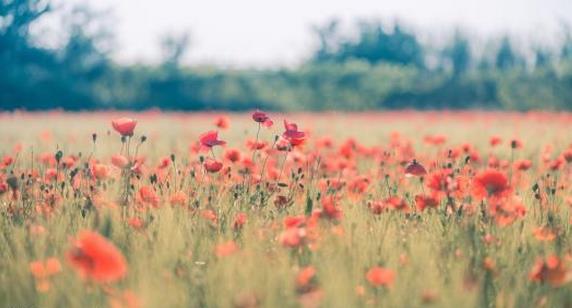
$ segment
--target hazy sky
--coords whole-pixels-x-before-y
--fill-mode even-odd
[[[572,25],[572,0],[353,0],[349,1],[335,0],[293,0],[283,1],[261,0],[59,0],[64,4],[86,2],[96,9],[108,9],[112,12],[117,41],[116,59],[129,62],[144,61],[157,61],[160,55],[159,38],[163,33],[188,31],[191,35],[191,49],[185,62],[194,63],[212,63],[235,66],[259,66],[291,64],[306,58],[315,45],[310,29],[312,25],[321,24],[333,17],[337,17],[346,22],[358,18],[380,18],[402,20],[419,30],[434,33],[445,32],[457,24],[471,30],[476,34],[484,36],[502,31],[508,31],[529,38],[540,39],[554,35],[563,20]]]

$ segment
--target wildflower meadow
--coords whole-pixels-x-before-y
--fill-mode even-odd
[[[0,303],[2,307],[235,307],[572,307],[572,248],[570,227],[572,202],[572,114],[543,112],[450,112],[294,113],[278,114],[256,110],[246,113],[89,112],[0,113]]]

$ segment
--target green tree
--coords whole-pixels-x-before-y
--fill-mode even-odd
[[[324,27],[320,28],[316,31],[320,45],[313,58],[318,61],[331,61],[344,62],[352,59],[363,60],[373,64],[383,62],[404,65],[412,65],[420,68],[424,68],[424,51],[422,46],[418,40],[416,34],[407,30],[399,24],[395,24],[391,30],[387,30],[385,26],[379,22],[374,22],[362,21],[358,23],[358,39],[344,38],[340,35],[337,21],[332,21]]]
[[[506,70],[518,67],[522,67],[524,65],[524,61],[516,52],[513,47],[509,38],[504,36],[501,41],[500,46],[496,55],[496,59],[495,64],[496,64],[496,68],[502,70]]]
[[[451,64],[453,71],[453,76],[459,76],[465,73],[469,68],[471,64],[472,58],[469,40],[466,36],[459,31],[456,31],[450,44],[443,52],[444,56]]]

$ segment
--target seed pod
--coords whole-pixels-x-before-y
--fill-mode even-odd
[[[57,164],[58,162],[58,165],[61,160],[63,156],[63,152],[60,150],[56,152],[55,157]]]
[[[10,176],[6,181],[9,186],[12,190],[17,190],[18,188],[18,180],[16,176]]]

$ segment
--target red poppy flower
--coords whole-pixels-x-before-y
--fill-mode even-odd
[[[405,200],[401,198],[394,196],[393,197],[387,198],[384,202],[392,209],[404,212],[409,212],[409,207]]]
[[[514,168],[520,171],[524,171],[528,170],[532,166],[532,162],[530,160],[524,159],[520,159],[522,160],[518,160],[513,163]]]
[[[438,208],[440,201],[436,194],[431,194],[433,195],[419,195],[415,196],[415,201],[416,207],[419,211],[423,211],[427,208]]]
[[[306,221],[306,216],[302,215],[297,215],[299,216],[288,216],[284,218],[283,223],[285,228],[297,228],[303,225]]]
[[[276,149],[279,151],[289,151],[291,147],[291,145],[290,141],[283,137],[280,137],[276,143]]]
[[[171,158],[168,156],[162,157],[157,167],[159,169],[164,169],[170,166],[171,162]]]
[[[267,127],[271,127],[273,124],[273,122],[266,113],[265,113],[258,110],[252,114],[252,118],[255,122],[260,123],[264,126]]]
[[[382,213],[387,208],[387,204],[382,200],[377,200],[369,203],[368,202],[368,207],[373,214],[378,215]]]
[[[136,230],[141,230],[145,227],[145,223],[144,222],[141,218],[137,217],[132,217],[127,220],[127,224]]]
[[[204,163],[204,166],[207,171],[211,173],[215,173],[220,171],[221,170],[223,166],[222,162],[220,162],[211,158],[207,158]]]
[[[34,261],[30,263],[29,267],[30,271],[34,277],[36,282],[36,287],[39,292],[47,292],[50,288],[50,277],[60,272],[61,270],[61,265],[58,259],[53,257],[47,259],[44,261]]]
[[[145,158],[141,157],[138,157],[137,159],[136,157],[130,170],[137,174],[142,174],[142,173],[144,170],[144,166],[143,166],[145,162]]]
[[[549,163],[549,169],[553,171],[556,171],[560,169],[564,163],[564,159],[558,158]]]
[[[206,209],[201,212],[201,216],[205,219],[212,222],[212,223],[216,224],[218,220],[217,214],[211,209]]]
[[[297,289],[301,291],[309,287],[310,284],[316,275],[316,269],[312,266],[308,266],[306,267],[301,269],[297,275],[296,279],[296,283]]]
[[[387,287],[392,285],[395,279],[395,274],[392,270],[381,267],[373,267],[366,273],[366,278],[371,285],[375,287],[383,286]]]
[[[188,199],[189,199],[186,193],[182,191],[177,191],[171,195],[170,200],[169,200],[171,205],[175,205],[184,206],[188,203]]]
[[[8,184],[4,182],[0,182],[0,195],[8,191]]]
[[[246,141],[246,145],[248,149],[252,151],[256,150],[260,150],[264,149],[267,145],[267,142],[265,141],[258,140],[258,141],[250,139]]]
[[[129,161],[125,156],[118,154],[117,155],[113,155],[111,158],[111,163],[118,168],[122,169],[126,167],[128,165]]]
[[[241,157],[241,152],[237,149],[229,149],[225,152],[224,156],[226,159],[233,163],[240,161]]]
[[[427,172],[425,168],[414,159],[406,168],[405,171],[405,175],[408,176],[423,176],[428,173]]]
[[[39,161],[43,164],[47,166],[54,166],[58,163],[57,162],[52,152],[44,152],[39,155]]]
[[[30,270],[33,276],[38,279],[42,279],[53,275],[61,271],[61,264],[57,258],[52,257],[42,261],[34,261],[30,263]]]
[[[0,167],[6,167],[10,165],[14,162],[14,158],[11,156],[8,155],[4,156],[1,163],[0,162]]]
[[[108,174],[109,174],[109,170],[107,166],[108,165],[100,164],[95,164],[91,166],[91,171],[94,178],[101,180],[107,178]]]
[[[50,181],[55,180],[58,175],[58,173],[56,169],[54,168],[49,168],[45,170],[45,177],[47,181]]]
[[[247,214],[242,212],[236,214],[233,224],[233,228],[236,230],[238,230],[242,228],[243,226],[247,221]]]
[[[151,205],[155,207],[159,206],[160,198],[155,191],[151,186],[142,186],[139,190],[138,192],[140,200],[144,203]]]
[[[81,231],[73,243],[73,247],[67,252],[66,257],[69,262],[82,278],[89,279],[99,283],[110,283],[122,279],[127,274],[127,267],[125,259],[121,252],[109,241],[98,233],[91,231]]]
[[[427,183],[427,187],[437,192],[449,192],[454,190],[454,180],[452,174],[452,169],[442,169],[431,173],[428,177],[426,183]]]
[[[238,246],[234,241],[230,240],[230,241],[224,243],[218,244],[215,248],[215,255],[218,257],[224,257],[229,256],[235,253],[239,250]]]
[[[503,172],[496,170],[492,169],[488,169],[476,175],[473,180],[473,194],[476,198],[480,199],[487,198],[497,198],[497,199],[505,197],[509,194],[511,190],[508,181],[507,176]]]
[[[137,296],[137,295],[132,292],[127,290],[119,294],[113,294],[109,299],[109,308],[138,308],[142,307],[141,302]]]
[[[426,143],[432,145],[436,145],[436,146],[444,144],[447,140],[447,138],[443,135],[428,135],[424,137],[425,144]]]
[[[112,127],[119,133],[123,136],[133,136],[134,130],[135,126],[136,128],[137,121],[130,118],[120,118],[112,121]]]
[[[62,164],[64,168],[71,169],[75,164],[78,160],[78,158],[70,155],[63,158],[61,164]]]
[[[284,123],[285,131],[282,135],[285,139],[289,141],[292,146],[294,146],[301,145],[305,140],[306,136],[304,132],[298,131],[298,126],[294,123],[290,123],[286,120],[284,120]]]
[[[200,140],[201,145],[206,147],[211,148],[218,145],[222,145],[226,144],[226,142],[218,139],[218,132],[216,131],[208,131],[200,136],[199,140]]]
[[[224,116],[220,116],[216,118],[214,122],[215,126],[216,126],[221,129],[225,129],[229,128],[230,124],[230,121],[228,117]]]
[[[489,141],[490,145],[493,147],[494,147],[501,144],[502,143],[502,139],[498,136],[492,136]]]
[[[501,227],[509,225],[516,221],[516,219],[524,217],[526,214],[526,207],[521,203],[520,199],[515,196],[511,198],[504,199],[492,198],[489,201],[489,214],[494,217],[496,223]]]
[[[336,201],[334,197],[330,196],[326,196],[321,199],[322,208],[322,214],[324,214],[326,218],[332,219],[335,220],[340,220],[342,217],[343,213],[340,207],[336,205]]]
[[[284,230],[280,236],[279,237],[279,241],[283,246],[293,248],[297,247],[303,244],[306,237],[306,230],[303,228],[289,228],[285,230]]]
[[[552,241],[556,239],[557,237],[557,232],[554,230],[548,227],[538,227],[533,230],[533,234],[537,240],[542,241]]]
[[[370,178],[363,176],[358,176],[351,180],[348,184],[347,188],[350,193],[358,195],[362,194],[368,189],[369,185],[371,182]]]
[[[571,276],[570,272],[564,265],[562,261],[558,256],[552,255],[545,259],[547,260],[538,259],[534,265],[529,275],[529,280],[537,282],[548,283],[554,287],[558,287],[571,280]]]

